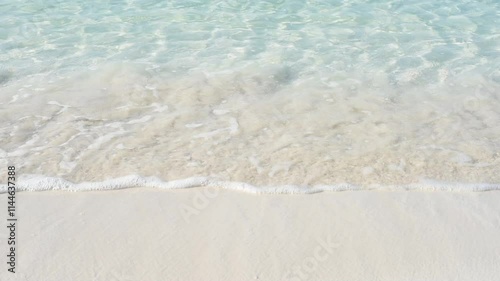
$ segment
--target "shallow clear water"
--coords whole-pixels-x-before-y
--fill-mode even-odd
[[[355,1],[241,1],[85,1],[41,0],[36,1],[10,1],[0,4],[0,162],[17,165],[23,173],[59,177],[73,181],[97,181],[133,174],[169,180],[197,176],[206,176],[261,185],[370,184],[410,184],[426,179],[449,182],[500,183],[500,1]]]
[[[500,83],[499,62],[499,1],[330,1],[252,1],[236,0],[214,1],[85,1],[40,0],[36,1],[11,1],[1,6],[2,33],[1,56],[3,82],[33,74],[47,73],[63,76],[69,72],[96,67],[103,63],[116,62],[142,63],[151,68],[164,71],[222,71],[252,63],[266,65],[277,64],[290,69],[290,79],[309,73],[356,71],[384,71],[391,84],[400,85],[407,83],[436,83],[451,75],[457,75],[475,70]]]

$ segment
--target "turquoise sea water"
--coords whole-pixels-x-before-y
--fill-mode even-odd
[[[1,162],[18,164],[27,174],[59,177],[74,181],[95,181],[133,174],[160,177],[163,181],[201,175],[262,185],[289,184],[301,185],[350,183],[357,184],[410,184],[426,179],[449,182],[499,183],[500,149],[500,1],[409,1],[315,0],[307,1],[267,0],[255,1],[233,0],[211,1],[88,1],[41,0],[37,1],[3,1],[0,5],[0,109]]]
[[[285,65],[297,76],[304,72],[364,70],[369,71],[382,71],[388,75],[392,83],[434,83],[439,80],[439,71],[445,71],[453,75],[476,71],[495,81],[500,82],[499,1],[317,1],[249,1],[237,0],[215,1],[41,1],[5,1],[0,7],[0,19],[2,23],[0,47],[3,83],[30,75],[44,73],[62,75],[69,71],[77,71],[104,63],[129,61],[168,71],[188,71],[193,69],[224,70],[255,62],[265,65],[273,62]]]

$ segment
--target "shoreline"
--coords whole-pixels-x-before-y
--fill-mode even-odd
[[[453,192],[479,192],[500,190],[500,183],[476,183],[444,182],[433,180],[422,180],[418,182],[409,184],[354,184],[346,183],[307,185],[295,185],[291,184],[271,185],[266,185],[260,186],[245,182],[220,180],[214,177],[201,177],[201,176],[165,181],[157,177],[145,177],[137,175],[132,175],[109,179],[102,181],[91,181],[75,182],[69,181],[63,178],[28,174],[22,176],[17,184],[16,191],[69,191],[73,192],[117,190],[139,188],[153,188],[161,190],[172,190],[198,188],[213,188],[255,194],[312,194],[324,192],[357,191],[418,191]],[[7,184],[0,184],[0,194],[7,192]]]

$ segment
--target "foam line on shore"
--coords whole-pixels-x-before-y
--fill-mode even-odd
[[[429,180],[423,180],[418,183],[403,185],[382,185],[378,184],[360,185],[345,183],[330,185],[300,186],[296,185],[256,186],[242,182],[238,182],[224,181],[208,177],[192,177],[183,179],[168,181],[164,181],[156,177],[144,177],[136,175],[131,175],[107,180],[99,182],[87,182],[75,183],[61,178],[36,175],[25,175],[19,179],[19,181],[16,186],[16,191],[86,191],[113,190],[142,187],[164,189],[183,189],[199,187],[211,187],[255,194],[310,194],[322,192],[354,191],[365,190],[396,191],[436,191],[459,192],[478,192],[485,191],[500,190],[500,184],[480,183],[447,183]],[[3,184],[0,187],[0,193],[7,193],[7,185]]]

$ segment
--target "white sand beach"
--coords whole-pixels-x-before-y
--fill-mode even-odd
[[[500,192],[392,192],[370,191],[327,192],[305,195],[255,195],[232,191],[202,188],[168,191],[140,188],[113,191],[83,192],[21,192],[17,194],[18,216],[18,260],[17,273],[13,275],[4,270],[0,271],[0,280],[57,281],[68,280],[145,281],[176,280],[438,280],[496,280],[500,273]],[[0,194],[3,207],[6,200],[6,194]],[[5,232],[1,231],[0,238],[5,241]]]

